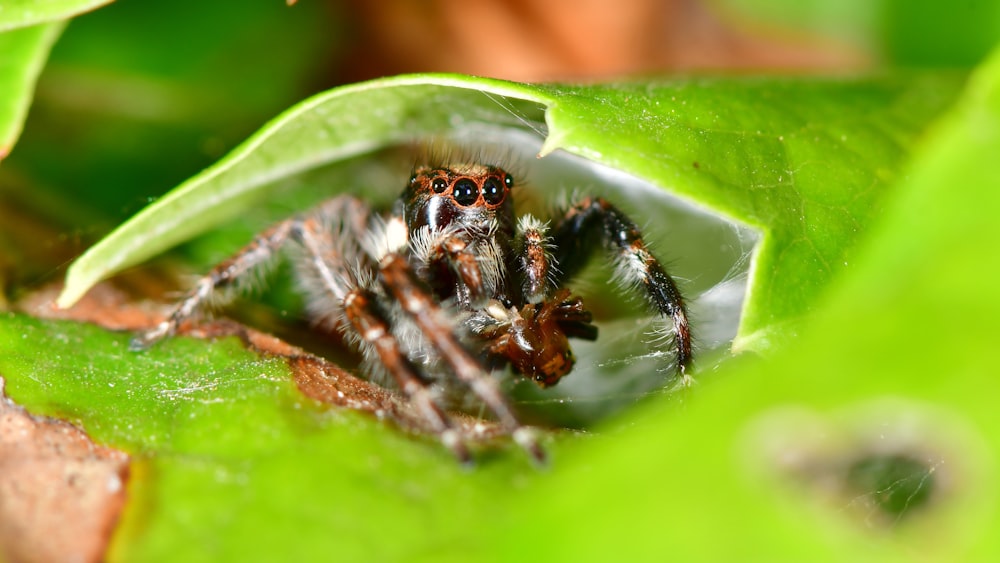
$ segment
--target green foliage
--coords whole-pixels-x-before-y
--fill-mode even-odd
[[[0,52],[3,56],[0,60],[0,88],[7,93],[0,101],[0,161],[4,158],[10,151],[20,133],[34,89],[35,81],[47,57],[52,44],[59,35],[63,25],[57,23],[51,23],[0,33]]]
[[[211,344],[186,338],[173,339],[142,354],[127,351],[130,334],[114,333],[78,323],[40,321],[23,316],[5,315],[0,322],[0,366],[10,396],[36,411],[79,423],[95,440],[127,450],[135,456],[127,514],[114,549],[120,560],[185,559],[195,560],[288,558],[302,561],[326,553],[347,559],[402,558],[411,550],[431,550],[437,545],[466,545],[473,530],[453,525],[454,521],[487,523],[496,495],[535,471],[515,454],[473,471],[464,471],[447,452],[433,442],[408,437],[362,414],[325,409],[298,393],[283,360],[262,358],[246,350],[236,338]]]
[[[110,554],[112,560],[249,559],[747,560],[994,560],[1000,557],[995,473],[1000,437],[995,410],[999,300],[994,291],[1000,208],[1000,57],[998,52],[967,81],[954,74],[898,73],[858,79],[764,78],[647,80],[589,86],[520,84],[450,75],[413,75],[343,87],[316,96],[281,115],[224,158],[127,223],[73,266],[64,303],[96,282],[246,211],[321,166],[422,137],[483,126],[529,132],[548,127],[543,152],[566,151],[640,177],[693,203],[760,229],[764,237],[754,259],[737,349],[767,353],[738,355],[681,395],[654,396],[590,434],[551,437],[553,465],[539,472],[513,447],[485,457],[473,471],[462,470],[436,441],[409,436],[369,417],[316,404],[297,391],[283,362],[246,351],[234,338],[211,343],[178,337],[140,354],[127,351],[128,335],[77,323],[0,315],[0,371],[11,397],[34,413],[70,419],[100,441],[134,455],[129,502]],[[4,102],[13,108],[0,119],[9,146],[19,129],[36,71],[58,28],[0,36],[15,47]]]
[[[755,258],[753,275],[736,347],[762,349],[781,334],[770,333],[772,327],[795,323],[809,312],[828,281],[852,262],[855,243],[878,213],[882,199],[917,132],[951,99],[959,80],[945,75],[900,75],[861,80],[813,79],[781,79],[699,80],[680,82],[647,82],[584,88],[548,87],[551,98],[547,149],[561,148],[641,177],[720,213],[760,229],[766,236]],[[786,334],[795,328],[782,326]]]
[[[108,3],[112,0],[5,0],[0,13],[0,32],[69,18]]]
[[[774,29],[783,28],[792,29],[799,33],[810,30],[855,46],[861,51],[896,65],[922,67],[964,68],[981,61],[1000,38],[1000,4],[992,0],[971,0],[959,3],[930,1],[886,0],[713,0],[717,4],[739,19]]]

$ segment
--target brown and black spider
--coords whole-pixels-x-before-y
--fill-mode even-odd
[[[336,197],[308,212],[275,225],[201,279],[164,322],[133,339],[133,348],[141,349],[173,333],[219,291],[232,286],[269,262],[290,242],[302,258],[295,262],[312,318],[327,327],[342,331],[363,355],[370,372],[386,372],[458,458],[466,462],[471,456],[456,426],[442,407],[434,384],[456,380],[485,404],[505,430],[538,461],[545,458],[533,432],[521,424],[490,372],[507,366],[543,387],[554,385],[574,367],[569,338],[593,340],[598,336],[589,310],[563,285],[580,271],[596,248],[605,247],[616,259],[618,276],[646,299],[656,312],[670,319],[678,373],[684,377],[691,364],[691,340],[685,303],[673,279],[646,246],[636,225],[606,199],[585,196],[548,224],[529,215],[515,216],[513,200],[517,190],[513,176],[500,167],[472,162],[446,162],[416,167],[405,190],[387,215],[375,214],[365,202],[351,196]]]

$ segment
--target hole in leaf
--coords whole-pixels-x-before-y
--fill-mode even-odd
[[[880,511],[887,519],[894,520],[910,515],[927,505],[933,496],[936,483],[935,466],[906,452],[883,454],[877,453],[861,457],[848,465],[843,478],[846,486],[857,493],[859,499],[871,508]]]
[[[897,534],[911,544],[943,549],[966,538],[977,515],[991,512],[995,501],[984,479],[992,479],[992,472],[986,469],[983,439],[963,417],[941,408],[897,399],[881,399],[827,413],[801,407],[780,407],[767,412],[749,427],[746,455],[756,484],[769,481],[778,489],[792,487],[799,499],[813,500],[867,530]]]

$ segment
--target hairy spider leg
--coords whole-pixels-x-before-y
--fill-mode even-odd
[[[294,220],[289,220],[278,224],[257,236],[254,240],[233,256],[216,266],[206,275],[201,278],[194,287],[165,320],[152,329],[141,333],[132,338],[129,348],[134,351],[143,350],[160,340],[175,333],[180,325],[195,314],[204,304],[220,291],[233,286],[253,271],[271,261],[279,250],[287,241],[293,229]]]
[[[417,324],[428,341],[448,365],[457,379],[469,387],[497,417],[501,424],[524,449],[538,462],[544,462],[545,455],[532,431],[520,423],[500,391],[496,381],[483,369],[478,360],[467,351],[454,333],[444,311],[421,285],[405,258],[399,253],[393,252],[384,256],[379,266],[379,279],[383,286],[399,303],[407,315]]]
[[[252,273],[272,263],[279,252],[291,238],[301,238],[303,216],[298,216],[279,223],[258,235],[247,245],[231,257],[216,266],[196,283],[194,287],[165,320],[152,329],[136,335],[130,342],[130,349],[136,351],[143,350],[162,339],[175,333],[181,324],[192,317],[216,295],[239,284],[242,280],[253,279]],[[355,197],[342,196],[327,201],[319,206],[309,217],[325,217],[340,216],[352,218],[352,222],[343,227],[353,233],[361,233],[368,219],[369,214],[367,206]],[[338,297],[343,299],[344,291]]]
[[[685,378],[692,362],[691,337],[685,303],[673,279],[647,247],[637,226],[622,212],[603,198],[585,197],[569,208],[552,229],[552,236],[555,260],[559,267],[557,282],[562,282],[576,274],[585,264],[593,247],[594,237],[600,237],[604,243],[617,253],[618,263],[617,276],[628,285],[643,289],[647,297],[659,313],[670,318],[674,328],[674,346],[676,350],[677,371]]]
[[[356,289],[349,292],[344,300],[344,309],[347,319],[363,340],[373,346],[382,363],[395,380],[400,389],[415,405],[445,446],[449,448],[462,463],[471,463],[471,456],[459,433],[455,430],[449,418],[436,403],[426,381],[418,375],[417,371],[409,360],[401,350],[397,340],[391,333],[387,316],[377,305],[377,295],[367,290]]]
[[[318,305],[311,305],[309,311],[316,323],[329,322],[330,328],[340,327],[340,315],[349,292],[359,285],[357,271],[363,264],[347,264],[348,255],[359,261],[365,257],[357,241],[367,231],[370,212],[368,206],[352,196],[341,196],[326,202],[316,209],[293,220],[293,236],[300,243],[305,255],[296,272],[304,289],[311,294],[310,302],[318,302]]]
[[[393,378],[400,389],[415,406],[442,442],[463,463],[471,462],[471,455],[447,416],[436,403],[426,380],[419,376],[415,367],[400,348],[397,338],[392,334],[388,314],[379,304],[379,295],[370,289],[359,287],[359,280],[353,278],[344,260],[343,251],[339,251],[335,235],[356,237],[367,228],[362,222],[343,226],[343,230],[330,228],[333,221],[352,216],[368,217],[368,208],[364,203],[349,196],[342,196],[296,223],[296,234],[307,254],[309,266],[318,277],[319,289],[335,299],[340,305],[346,320],[362,341],[369,344],[378,356],[381,363]],[[344,215],[347,207],[351,207],[352,214]]]

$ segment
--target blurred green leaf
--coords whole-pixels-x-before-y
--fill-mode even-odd
[[[973,77],[959,103],[928,134],[910,160],[849,270],[812,320],[801,327],[801,339],[765,362],[733,365],[724,376],[700,386],[681,412],[651,401],[632,423],[631,431],[573,447],[560,462],[568,468],[539,479],[512,504],[510,525],[493,528],[501,559],[576,560],[619,559],[873,561],[991,561],[1000,557],[996,462],[1000,453],[1000,421],[997,417],[1000,300],[995,283],[1000,267],[995,251],[1000,245],[1000,92],[1000,55],[999,51]],[[930,507],[881,527],[875,513],[851,514],[863,496],[830,497],[839,483],[827,478],[811,489],[784,471],[796,463],[821,476],[825,454],[831,466],[867,451],[920,459],[934,476],[922,493],[934,498]]]
[[[803,1],[787,0],[713,0],[709,3],[730,20],[739,24],[762,27],[771,31],[778,29],[786,30],[790,34],[808,36],[813,34],[837,38],[870,50],[879,43],[877,38],[881,11],[888,1],[856,0],[807,0]]]
[[[5,0],[0,11],[0,31],[36,25],[41,23],[67,19],[108,3],[112,0]]]
[[[968,68],[981,61],[1000,40],[1000,4],[992,0],[971,0],[955,3],[951,2],[892,0],[869,1],[813,0],[714,0],[716,4],[733,19],[759,27],[764,25],[773,33],[778,28],[807,41],[816,39],[807,37],[810,32],[840,39],[867,52],[875,59],[897,66]]]
[[[54,220],[90,243],[176,184],[208,166],[279,111],[324,87],[341,38],[335,8],[312,1],[290,7],[280,0],[222,0],[215,2],[177,0],[169,2],[118,2],[74,19],[56,45],[39,79],[30,115],[17,150],[0,170],[0,184],[26,207],[52,214]]]
[[[0,103],[0,160],[4,159],[10,152],[19,136],[33,96],[36,80],[52,45],[60,34],[64,24],[60,22],[41,25],[0,33],[0,53],[4,54],[0,60],[0,89],[3,93]]]
[[[1000,3],[990,0],[974,0],[957,3],[939,2],[909,2],[905,0],[887,0],[880,18],[883,50],[887,59],[901,65],[915,66],[970,67],[981,61],[1000,40]]]

